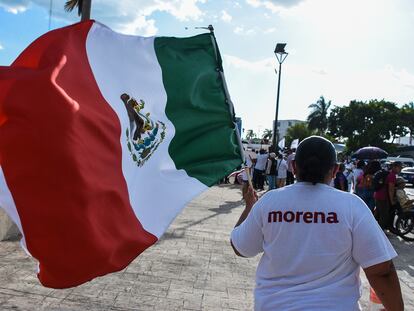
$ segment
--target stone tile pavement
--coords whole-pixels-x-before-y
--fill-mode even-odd
[[[96,311],[101,310],[127,311],[136,310],[253,310],[253,289],[255,268],[259,258],[247,259],[235,257],[229,243],[229,233],[237,220],[242,210],[241,194],[239,189],[232,185],[215,186],[190,203],[174,222],[159,243],[145,252],[123,271],[99,278],[76,288],[61,290],[55,290],[42,287],[35,276],[36,264],[22,252],[17,241],[0,242],[0,310]],[[414,310],[414,244],[405,242],[394,236],[389,237],[400,256],[395,261],[401,281],[407,310]],[[366,310],[368,301],[367,280],[363,278],[364,289],[361,304]]]

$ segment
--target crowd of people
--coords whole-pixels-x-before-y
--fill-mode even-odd
[[[241,177],[245,185],[248,183],[249,174],[252,178],[253,188],[258,191],[264,191],[267,185],[267,190],[271,190],[284,187],[285,185],[294,184],[294,177],[292,165],[292,160],[294,159],[295,149],[289,149],[284,152],[280,152],[277,154],[273,152],[267,152],[264,148],[257,151],[253,149],[245,151],[246,165],[246,170]]]
[[[340,164],[338,171],[331,185],[340,190],[352,192],[361,198],[366,204],[374,215],[382,229],[388,229],[393,230],[393,217],[395,209],[406,209],[413,208],[413,200],[409,199],[404,189],[407,182],[403,178],[398,176],[402,168],[402,163],[397,161],[389,164],[382,164],[377,160],[366,161],[362,160],[354,162],[349,160]]]
[[[331,186],[340,190],[353,193],[360,197],[367,205],[383,229],[392,229],[392,225],[393,215],[395,208],[414,208],[414,201],[409,199],[404,189],[406,182],[404,179],[398,176],[402,168],[402,162],[397,162],[387,165],[383,165],[377,160],[355,160],[347,159],[339,163],[338,170],[330,184]],[[243,189],[243,193],[247,191],[249,177],[251,179],[254,190],[258,191],[271,190],[283,187],[295,183],[295,177],[293,171],[292,162],[295,157],[295,149],[287,149],[277,153],[272,152],[268,152],[264,149],[256,150],[245,150],[246,168],[240,176],[240,181],[244,184]]]

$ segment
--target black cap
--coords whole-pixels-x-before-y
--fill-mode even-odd
[[[306,160],[312,158],[317,158],[321,164],[322,163],[327,166],[332,167],[337,161],[336,153],[334,145],[328,140],[322,137],[318,136],[310,136],[302,141],[298,146],[296,152],[295,156],[295,160],[296,164],[300,167],[304,164]]]

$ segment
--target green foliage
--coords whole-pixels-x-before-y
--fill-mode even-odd
[[[71,12],[76,6],[78,9],[78,15],[80,16],[82,13],[82,7],[83,1],[81,0],[67,0],[64,6],[65,11]]]
[[[328,111],[331,105],[331,101],[326,102],[325,98],[322,96],[320,96],[316,103],[311,104],[308,108],[311,108],[312,110],[307,119],[309,130],[315,130],[319,135],[323,135],[328,127]]]
[[[301,141],[307,137],[311,136],[316,134],[316,131],[314,130],[309,129],[308,125],[305,123],[298,123],[288,128],[286,134],[285,138],[286,142],[286,146],[290,146],[291,142],[295,139],[299,139],[299,141]]]
[[[257,136],[256,133],[254,133],[252,129],[248,129],[250,130],[247,130],[246,137],[247,140],[250,140],[256,137]]]
[[[410,113],[406,112],[407,121],[404,121],[403,114],[403,109],[398,108],[395,103],[390,102],[383,100],[372,100],[368,102],[356,101],[351,101],[348,106],[336,107],[332,109],[328,118],[328,134],[340,141],[346,141],[346,149],[350,152],[365,146],[377,146],[391,152],[396,148],[391,143],[387,143],[388,140],[394,141],[395,138],[405,136],[408,132],[409,117]]]
[[[265,129],[262,136],[263,139],[270,139],[272,137],[273,133],[274,132],[270,129]]]

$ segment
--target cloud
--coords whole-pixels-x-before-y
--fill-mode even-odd
[[[225,10],[222,10],[221,13],[221,20],[228,23],[232,21],[232,16],[228,14]]]
[[[268,34],[273,33],[276,31],[276,28],[273,27],[271,28],[266,29],[262,32],[264,32],[264,34]]]
[[[414,74],[409,73],[405,68],[402,69],[398,71],[394,69],[391,65],[387,65],[385,68],[385,72],[389,75],[393,77],[396,81],[399,81],[403,86],[407,88],[414,89]]]
[[[125,0],[121,1],[105,0],[100,0],[92,2],[92,16],[93,18],[106,24],[115,30],[130,34],[153,35],[157,32],[155,21],[151,16],[154,12],[163,12],[169,14],[180,21],[190,21],[188,20],[200,21],[205,13],[200,9],[199,5],[205,3],[207,0]],[[26,10],[32,5],[36,5],[49,10],[50,0],[0,0],[0,6],[6,10],[17,14]],[[65,0],[58,0],[54,2],[53,17],[71,22],[76,13],[68,14],[63,10]]]
[[[250,61],[240,58],[236,56],[224,54],[223,56],[224,60],[224,62],[228,65],[226,66],[232,67],[238,69],[248,70],[249,71],[258,73],[263,72],[271,72],[274,70],[272,69],[276,67],[276,59],[274,58],[268,58],[256,61]]]
[[[13,14],[17,14],[22,13],[26,11],[30,3],[30,1],[28,0],[0,0],[0,7],[2,8],[8,12]]]
[[[246,3],[255,8],[258,8],[263,7],[269,10],[273,13],[277,13],[285,9],[293,7],[298,5],[305,0],[246,0]]]
[[[251,29],[246,29],[242,26],[238,26],[234,29],[234,33],[238,35],[245,36],[255,35],[257,33],[258,27],[250,28]]]
[[[234,28],[233,32],[238,35],[243,36],[250,36],[255,35],[259,33],[264,34],[268,34],[273,33],[278,29],[271,27],[273,28],[263,29],[261,28],[256,26],[252,28],[247,29],[242,26],[238,26]]]
[[[328,73],[328,71],[323,68],[316,68],[312,69],[312,72],[319,75],[327,75]]]
[[[0,50],[4,50],[4,48],[0,42]]]

